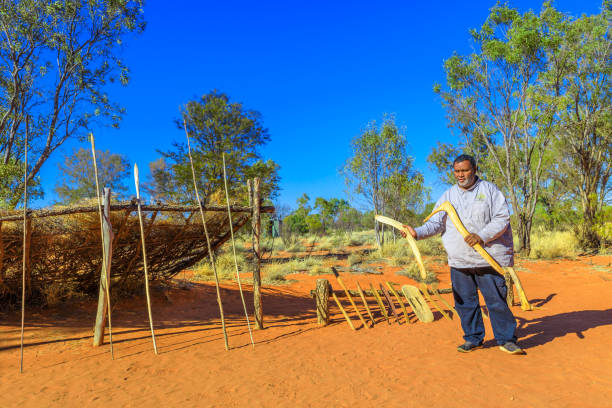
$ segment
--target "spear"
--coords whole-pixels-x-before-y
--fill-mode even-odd
[[[225,156],[226,155],[222,154],[223,164],[223,170],[225,191],[228,211],[228,215],[231,237],[235,268],[237,281],[241,298],[243,305],[244,310],[252,346],[254,349],[254,342],[250,322],[249,316],[247,310],[242,288],[241,283],[238,267],[235,244],[232,219],[231,214],[226,172]],[[186,127],[184,121],[184,125],[186,129]]]
[[[26,220],[27,212],[27,175],[28,171],[27,158],[27,154],[29,130],[29,118],[27,115],[26,118],[25,152],[24,157],[24,201],[23,212],[24,216],[23,221],[23,248],[22,271],[22,286],[21,319],[20,353],[20,373],[23,373],[23,354],[24,334],[25,312],[25,296],[26,274],[26,236],[27,224]]]
[[[145,287],[149,320],[152,339],[154,349],[156,356],[158,353],[156,343],[152,316],[150,296],[149,290],[148,273],[147,256],[146,254],[145,239],[141,207],[140,195],[139,186],[139,176],[138,167],[136,163],[134,166],[134,174],[137,198],[137,204],[140,228],[141,236],[143,258],[143,262],[145,278]]]
[[[208,250],[209,258],[215,279],[217,300],[219,307],[225,346],[225,350],[229,350],[228,340],[220,292],[218,275],[217,272],[214,257],[211,246],[203,209],[197,186],[195,172],[191,151],[189,134],[187,130],[185,120],[183,120],[188,146],[188,154],[190,162],[195,193],[198,204],[204,230]]]
[[[114,361],[114,353],[112,339],[111,307],[110,292],[109,285],[110,287],[110,277],[108,271],[110,271],[110,267],[106,265],[107,259],[104,240],[103,223],[103,216],[101,200],[99,189],[97,161],[96,157],[94,137],[93,133],[90,133],[90,140],[91,144],[95,178],[96,190],[100,219],[101,238],[103,259],[103,264],[106,268],[104,272],[105,280],[105,286],[107,302],[108,316],[109,340],[111,357]],[[102,337],[103,339],[103,332]]]

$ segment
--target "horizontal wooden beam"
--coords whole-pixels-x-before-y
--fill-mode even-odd
[[[27,218],[41,218],[74,214],[97,212],[98,206],[88,206],[86,207],[74,207],[58,209],[50,209],[28,210]],[[141,205],[142,211],[179,212],[194,212],[199,211],[199,206],[163,205]],[[137,211],[137,202],[133,201],[129,204],[117,204],[109,206],[111,211],[117,211],[128,210]],[[204,212],[227,212],[227,206],[203,206]],[[231,212],[236,213],[250,213],[252,208],[241,206],[231,206]],[[18,221],[24,218],[23,214],[4,216],[0,217],[0,221]],[[266,213],[274,213],[276,209],[272,206],[261,206],[259,212]]]

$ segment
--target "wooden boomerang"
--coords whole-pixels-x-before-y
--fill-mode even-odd
[[[416,241],[402,223],[385,216],[380,215],[376,215],[375,219],[380,222],[391,226],[405,233],[405,237],[408,241],[416,261],[422,280],[425,280],[427,275],[425,267],[419,250]],[[444,318],[450,320],[450,318],[436,303],[433,298],[429,298],[427,292],[426,295],[438,311],[440,311]],[[437,290],[432,287],[431,289],[438,298],[442,298],[441,297]],[[452,313],[457,313],[451,306],[447,304],[450,308]]]
[[[434,316],[418,288],[414,287],[416,286],[409,285],[402,286],[402,291],[413,311],[419,320],[423,322],[428,323],[434,321]]]
[[[469,233],[463,224],[454,208],[450,202],[445,201],[438,207],[432,211],[432,213],[423,221],[425,222],[431,218],[435,213],[444,211],[448,215],[458,231],[465,238]],[[534,308],[529,302],[523,289],[521,282],[513,268],[507,268],[517,288],[521,302],[521,308],[524,310],[533,310]],[[503,276],[505,272],[501,266],[480,244],[476,243],[473,247],[495,270]]]
[[[405,228],[403,224],[398,221],[392,219],[388,217],[380,215],[376,215],[375,220],[388,225],[392,226],[397,229],[404,232],[415,257],[420,273],[422,279],[425,280],[426,278],[426,271],[421,256],[420,252],[416,244],[416,240],[412,236],[409,231]]]

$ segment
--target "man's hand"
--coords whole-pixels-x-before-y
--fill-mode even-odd
[[[480,236],[474,233],[469,233],[471,234],[467,235],[464,239],[466,243],[472,247],[477,244],[480,244],[482,247],[484,244],[484,242]]]
[[[415,231],[411,226],[407,225],[403,225],[404,228],[408,230],[413,238],[416,239],[417,236]],[[402,236],[402,237],[406,238],[406,234],[404,231],[400,231],[400,233]]]

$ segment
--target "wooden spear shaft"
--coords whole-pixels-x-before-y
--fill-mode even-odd
[[[224,185],[228,211],[228,217],[230,229],[232,244],[236,276],[237,281],[242,302],[246,319],[251,342],[254,349],[254,342],[251,328],[250,323],[250,319],[247,310],[242,288],[241,283],[238,267],[236,252],[234,235],[233,230],[233,224],[231,214],[229,196],[227,182],[226,168],[225,157],[224,152],[222,155],[223,165]]]
[[[367,302],[365,295],[358,281],[357,284],[357,288],[360,296],[368,314],[372,322],[372,326],[373,325],[375,324],[375,320]]]
[[[364,327],[369,328],[369,327],[366,322],[361,313],[357,307],[353,299],[345,285],[342,279],[337,271],[334,267],[331,267],[333,273],[337,281],[345,292],[348,299],[355,310]]]
[[[196,197],[198,204],[205,235],[208,250],[209,258],[215,279],[216,292],[223,332],[224,338],[225,349],[229,351],[228,339],[226,329],[223,309],[220,292],[219,281],[214,258],[211,246],[204,213],[197,186],[195,171],[191,151],[189,134],[186,127],[185,121],[183,121],[188,145],[188,153]]]
[[[154,330],[149,289],[147,256],[146,253],[145,238],[142,215],[140,198],[139,183],[139,176],[138,167],[136,163],[134,166],[134,174],[137,198],[137,205],[141,236],[143,259],[143,263],[145,279],[145,287],[149,320],[150,324],[150,328],[154,350],[156,355],[158,354]]]
[[[90,133],[90,138],[92,153],[94,169],[96,192],[98,200],[98,205],[100,222],[101,240],[103,260],[102,264],[104,269],[105,287],[107,302],[109,336],[110,351],[111,353],[111,359],[114,360],[114,354],[112,338],[111,304],[110,295],[110,277],[108,273],[110,266],[106,265],[107,259],[104,241],[104,234],[103,219],[102,204],[100,195],[98,174],[96,153],[95,150],[95,143],[93,133]],[[103,339],[103,329],[102,331],[102,341]],[[110,259],[108,259],[109,263]]]
[[[23,212],[24,216],[23,223],[23,246],[22,269],[22,291],[21,314],[21,324],[20,347],[20,373],[23,373],[23,359],[24,337],[25,309],[25,296],[26,274],[26,236],[27,226],[26,228],[27,220],[27,182],[28,166],[27,162],[29,127],[29,118],[27,115],[26,118],[25,152],[24,157],[24,201]]]

